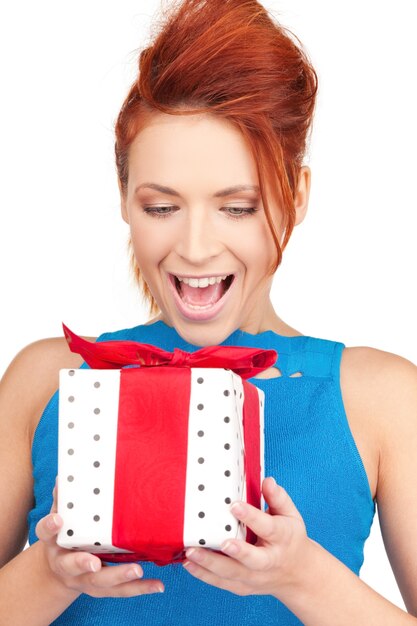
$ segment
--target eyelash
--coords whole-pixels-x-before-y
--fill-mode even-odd
[[[232,213],[228,213],[228,218],[235,220],[239,220],[250,216],[254,214],[258,209],[254,207],[245,208],[235,207],[226,207],[226,211],[231,209],[241,211],[243,212],[237,215]],[[169,206],[143,207],[144,212],[157,218],[165,218],[170,216],[174,212],[170,211],[165,213],[158,212],[159,209],[168,209],[177,208],[172,205]]]

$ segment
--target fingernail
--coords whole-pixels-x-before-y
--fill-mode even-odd
[[[186,557],[198,562],[202,560],[203,560],[204,555],[203,555],[202,551],[192,548],[186,551]]]
[[[164,586],[163,588],[162,584],[158,584],[151,587],[151,592],[162,593],[164,592]]]
[[[52,517],[48,517],[46,524],[47,528],[51,530],[55,530],[59,527],[60,523],[60,522],[59,518],[55,515],[52,515]]]
[[[231,505],[230,509],[234,515],[240,516],[243,515],[244,511],[244,509],[240,502],[236,502]]]
[[[239,550],[238,546],[234,543],[228,542],[227,541],[221,549],[222,551],[226,552],[231,555],[233,555],[237,554]]]
[[[88,561],[88,566],[90,570],[90,571],[95,572],[99,571],[100,567],[98,563],[94,561]]]
[[[143,576],[143,572],[141,571],[137,568],[132,568],[128,570],[126,574],[126,578],[130,580],[141,578]]]

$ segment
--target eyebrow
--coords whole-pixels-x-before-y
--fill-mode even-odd
[[[226,188],[215,193],[212,197],[224,197],[236,193],[240,191],[252,191],[259,192],[259,186],[255,185],[247,185],[237,185]],[[154,183],[143,183],[135,188],[135,194],[142,188],[148,188],[153,189],[160,192],[168,195],[180,197],[180,194],[175,190],[169,187],[161,185]]]

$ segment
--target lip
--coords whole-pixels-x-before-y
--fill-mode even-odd
[[[224,273],[226,272],[220,273],[216,273],[197,276],[198,275],[186,275],[178,274],[171,272],[169,272],[169,276],[181,278],[187,278],[192,279],[190,278],[199,279],[213,277],[215,277],[228,276],[232,274],[235,276],[236,275],[232,272]]]
[[[185,304],[179,295],[176,288],[174,276],[179,276],[172,274],[168,274],[168,284],[173,296],[177,309],[184,318],[188,320],[199,321],[207,321],[212,319],[218,315],[224,307],[230,298],[230,294],[234,289],[236,282],[236,274],[233,274],[234,278],[230,286],[224,295],[213,305],[203,309],[193,309]],[[195,278],[203,278],[209,276],[215,276],[215,274],[202,276],[199,277],[195,276]],[[225,274],[218,274],[218,276],[222,276]]]

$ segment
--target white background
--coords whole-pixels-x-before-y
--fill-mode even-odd
[[[149,319],[128,270],[127,227],[121,220],[113,154],[113,128],[117,113],[136,71],[137,50],[144,46],[159,0],[90,1],[74,0],[70,3],[20,0],[3,7],[0,25],[1,81],[0,116],[1,201],[0,222],[1,288],[0,373],[19,349],[38,338],[61,335],[61,320],[79,334],[95,336],[102,332],[135,325]],[[340,341],[349,346],[367,345],[398,354],[417,362],[415,277],[416,261],[415,228],[416,220],[415,161],[417,97],[415,87],[417,48],[415,33],[415,3],[411,0],[374,0],[331,3],[325,0],[265,0],[264,4],[301,39],[319,75],[320,88],[310,153],[306,160],[313,172],[309,213],[304,222],[296,228],[275,279],[272,298],[279,316],[304,334]],[[393,602],[404,607],[384,552],[376,519],[366,547],[362,579]]]

